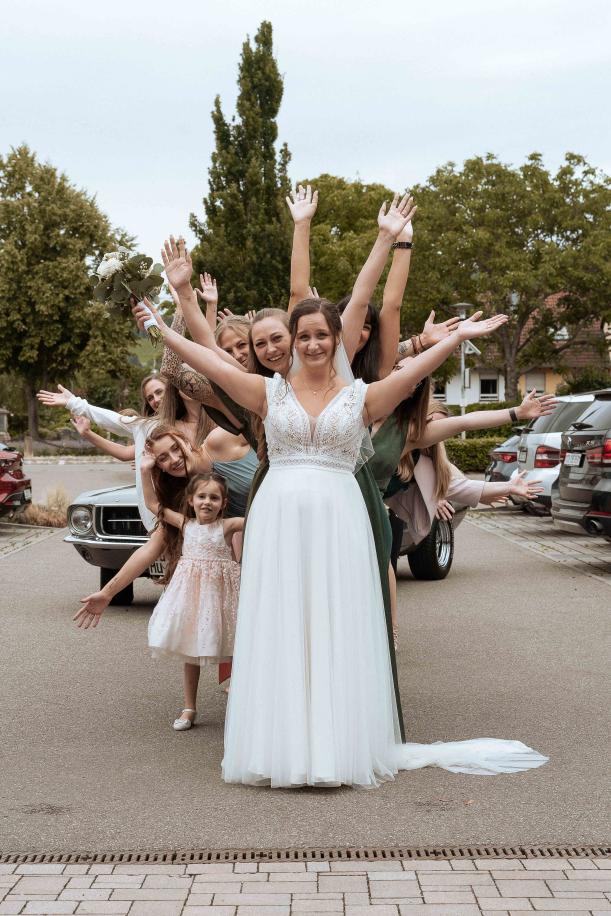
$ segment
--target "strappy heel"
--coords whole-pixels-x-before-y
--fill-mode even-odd
[[[184,708],[179,718],[175,719],[173,725],[173,729],[177,731],[182,731],[190,729],[194,723],[196,711],[195,709]],[[193,719],[189,719],[181,718],[183,713],[193,713]]]

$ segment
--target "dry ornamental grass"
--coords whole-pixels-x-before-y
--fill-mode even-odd
[[[67,526],[67,511],[70,501],[67,491],[62,486],[58,486],[48,490],[46,504],[34,503],[21,513],[16,521],[30,525],[61,528]]]

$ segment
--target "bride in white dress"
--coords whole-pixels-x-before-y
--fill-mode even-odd
[[[333,785],[375,786],[402,770],[435,765],[458,772],[486,774],[530,769],[548,760],[518,741],[487,739],[426,745],[400,743],[379,574],[370,522],[354,474],[368,425],[391,412],[420,379],[434,371],[463,340],[492,333],[506,318],[463,321],[456,332],[383,380],[369,385],[348,376],[349,368],[336,371],[341,325],[336,308],[323,300],[307,300],[296,307],[291,317],[291,330],[298,367],[288,382],[278,374],[270,379],[241,372],[210,351],[173,333],[160,321],[166,344],[176,350],[190,365],[216,382],[236,401],[263,419],[270,469],[253,502],[246,529],[231,688],[226,722],[223,778],[228,782],[275,786]]]

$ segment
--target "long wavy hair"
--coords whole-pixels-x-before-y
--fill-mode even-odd
[[[195,519],[195,512],[189,501],[196,491],[200,483],[210,481],[217,483],[221,491],[224,504],[226,504],[228,492],[226,481],[222,476],[214,472],[197,473],[193,477],[188,478],[183,490],[179,508],[174,510],[181,513],[187,519]],[[165,584],[172,578],[182,553],[184,538],[183,526],[178,528],[165,522],[163,516],[163,507],[160,511],[160,522],[166,530],[166,547],[164,554],[166,565],[164,576],[161,581]],[[170,540],[167,536],[169,530],[173,530],[173,536]],[[219,516],[223,517],[224,507]]]
[[[377,309],[373,303],[369,302],[367,308],[367,313],[364,323],[369,323],[371,330],[367,341],[360,351],[355,354],[351,365],[354,376],[361,379],[368,384],[379,380],[380,348],[380,335],[379,314]],[[341,316],[350,300],[351,296],[346,296],[336,304]]]
[[[289,331],[289,318],[287,312],[277,308],[264,308],[257,312],[251,323],[249,333],[249,351],[248,372],[270,378],[275,373],[264,366],[259,360],[254,349],[252,332],[257,323],[268,318],[273,318],[280,321]],[[250,425],[253,439],[257,442],[257,456],[260,462],[267,459],[267,447],[263,421],[258,415],[250,413]]]
[[[240,338],[245,341],[249,341],[251,322],[246,316],[233,315],[225,318],[217,326],[215,330],[215,339],[218,343],[224,331],[230,329],[236,332]]]
[[[174,477],[155,465],[151,472],[154,489],[161,508],[157,521],[157,526],[164,529],[166,545],[164,557],[176,557],[173,567],[168,563],[162,582],[166,583],[170,581],[180,553],[179,537],[180,533],[174,526],[165,523],[162,517],[163,509],[170,509],[180,513],[182,509],[185,490],[188,482],[188,477]],[[179,431],[173,427],[160,424],[154,427],[146,438],[145,449],[152,449],[153,445],[163,437],[168,436],[179,446],[187,470],[190,462],[190,455],[187,444]]]
[[[166,388],[157,413],[157,417],[161,425],[168,427],[174,427],[177,421],[188,419],[188,412],[184,401],[177,387],[169,381],[165,381]],[[198,405],[199,409],[198,421],[193,444],[198,448],[215,426],[214,422],[209,417],[202,405]]]
[[[432,386],[430,377],[426,377],[417,387],[415,391],[398,406],[395,412],[406,438],[406,443],[398,465],[398,472],[401,479],[408,482],[413,476],[415,464],[412,451],[407,448],[409,442],[422,438],[432,415],[439,412],[449,415],[446,407],[432,398]],[[436,480],[434,493],[437,500],[445,498],[451,479],[452,474],[444,443],[440,442],[421,450],[421,454],[430,458],[433,464]]]

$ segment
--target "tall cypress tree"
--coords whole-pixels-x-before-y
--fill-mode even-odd
[[[224,116],[218,95],[212,114],[216,146],[209,171],[209,194],[204,200],[205,220],[201,221],[193,213],[189,223],[200,241],[193,253],[194,266],[197,271],[207,270],[217,277],[222,295],[221,305],[239,313],[272,305],[284,306],[288,298],[290,259],[290,228],[284,199],[290,188],[287,171],[290,154],[285,144],[276,152],[277,130],[276,120],[283,94],[283,82],[273,55],[272,24],[264,20],[256,34],[253,46],[248,38],[243,45],[238,78],[237,116],[228,121]]]

